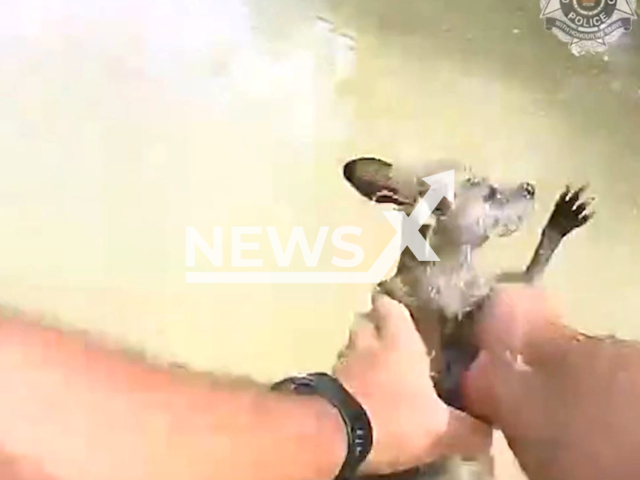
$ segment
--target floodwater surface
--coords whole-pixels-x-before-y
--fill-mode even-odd
[[[0,184],[0,282],[3,302],[54,315],[61,325],[85,329],[148,352],[162,360],[268,380],[293,372],[329,368],[356,312],[367,308],[371,284],[186,284],[185,228],[192,225],[210,242],[213,226],[223,226],[224,266],[231,270],[231,226],[262,226],[259,252],[243,251],[245,258],[263,258],[265,270],[278,270],[265,228],[275,226],[284,244],[293,226],[303,226],[312,245],[320,228],[353,225],[363,229],[358,241],[365,253],[364,271],[395,233],[379,208],[361,199],[342,179],[341,164],[356,156],[375,155],[402,165],[454,157],[496,181],[532,181],[538,189],[537,213],[516,236],[491,242],[482,253],[483,265],[494,270],[526,264],[555,198],[566,183],[590,182],[590,191],[598,197],[594,222],[565,240],[544,280],[572,324],[589,332],[640,338],[640,262],[636,251],[640,234],[640,24],[601,54],[577,57],[542,25],[538,1],[382,0],[198,0],[58,1],[27,0],[0,4],[0,134],[2,173]],[[345,257],[327,241],[315,269],[336,271],[330,260],[334,254]],[[501,452],[498,478],[520,478],[512,458]],[[297,250],[289,270],[310,270]],[[213,269],[204,255],[198,254],[195,271]]]

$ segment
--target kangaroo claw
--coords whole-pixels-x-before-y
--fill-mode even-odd
[[[559,197],[547,224],[546,228],[555,232],[564,237],[572,231],[588,223],[596,213],[590,208],[595,198],[591,197],[585,199],[584,194],[589,186],[584,185],[576,189],[572,189],[568,185]]]

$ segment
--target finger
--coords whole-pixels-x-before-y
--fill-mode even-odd
[[[347,350],[354,350],[365,349],[376,345],[379,343],[378,336],[375,325],[364,316],[358,319],[350,331],[347,346]]]
[[[449,416],[447,425],[442,439],[443,445],[442,454],[447,455],[454,455],[473,456],[487,452],[490,450],[492,442],[492,429],[486,424],[456,409],[449,408]]]
[[[337,368],[345,361],[349,354],[349,351],[348,346],[343,347],[338,353],[336,357],[336,361],[334,367],[334,373],[336,368]]]
[[[385,295],[375,295],[372,301],[373,307],[369,317],[375,325],[379,338],[380,342],[384,344],[394,345],[401,344],[406,347],[411,346],[418,346],[424,347],[409,312],[403,305],[396,301]]]
[[[498,368],[500,372],[504,371],[486,351],[481,351],[476,359],[469,369],[463,376],[461,384],[462,390],[462,396],[465,400],[465,410],[477,418],[486,419],[491,417],[490,413],[496,404],[496,379],[499,375],[495,372]]]
[[[481,348],[493,354],[501,355],[505,352],[511,352],[515,354],[523,353],[526,346],[536,342],[549,326],[560,322],[559,315],[546,294],[540,289],[529,287],[504,287],[496,290],[485,306],[481,314],[481,319],[478,323],[477,338]]]
[[[524,287],[517,286],[515,287],[507,287],[495,290],[483,307],[481,315],[482,320],[478,325],[478,338],[481,348],[493,353],[502,352],[506,350],[520,350],[524,341],[524,334],[528,324],[528,318],[522,318],[528,316],[531,311],[539,305],[543,304],[544,300],[540,291]]]

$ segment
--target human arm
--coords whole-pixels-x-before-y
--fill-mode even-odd
[[[36,480],[188,479],[199,480],[218,478],[238,479],[261,478],[269,479],[328,478],[336,471],[344,455],[344,431],[339,417],[323,400],[273,394],[254,382],[235,379],[211,378],[156,367],[118,351],[106,349],[82,336],[45,328],[17,319],[5,320],[0,325],[0,438],[4,459],[0,464],[0,477],[5,479]],[[277,476],[272,466],[278,464]]]
[[[66,333],[19,319],[0,319],[0,478],[11,480],[152,480],[206,480],[222,478],[229,480],[329,480],[338,472],[346,453],[345,429],[336,410],[324,400],[270,392],[257,383],[180,372],[154,366],[116,350],[107,349],[81,335]],[[376,322],[363,322],[353,333],[335,374],[369,412],[374,430],[374,447],[363,469],[368,472],[382,472],[407,467],[453,450],[484,448],[487,439],[485,426],[461,414],[453,415],[438,401],[428,375],[428,358],[407,314],[395,303],[391,306],[383,300],[370,318]]]
[[[500,290],[489,303],[479,322],[478,339],[482,352],[465,379],[465,402],[469,411],[489,421],[502,430],[524,470],[532,480],[584,480],[610,478],[623,480],[640,478],[640,431],[637,427],[640,423],[640,346],[635,342],[589,337],[565,325],[543,292],[528,287]]]

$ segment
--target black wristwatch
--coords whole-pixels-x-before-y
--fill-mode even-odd
[[[325,399],[338,410],[346,428],[348,443],[346,459],[334,480],[345,480],[354,477],[358,469],[367,457],[371,450],[373,441],[373,431],[368,415],[360,404],[337,379],[325,373],[312,373],[304,375],[287,378],[274,384],[271,389],[275,391],[288,391],[303,395],[316,395]]]

